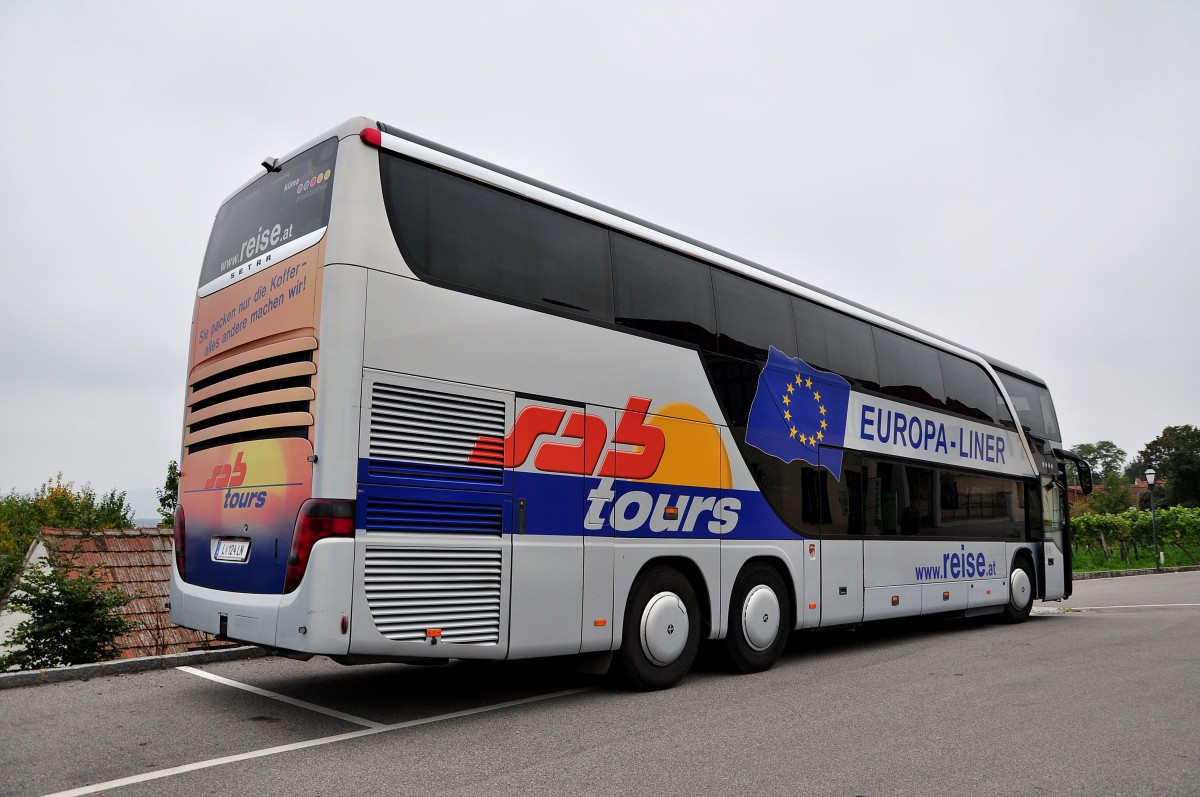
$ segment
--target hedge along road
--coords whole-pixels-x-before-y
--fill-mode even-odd
[[[1041,605],[1025,625],[1005,626],[982,621],[908,622],[793,636],[788,652],[769,673],[738,678],[701,664],[677,689],[653,694],[626,693],[556,662],[462,663],[441,667],[386,665],[346,668],[325,660],[256,659],[0,691],[0,795],[106,792],[119,795],[475,794],[789,794],[886,795],[1011,793],[1100,794],[1200,794],[1200,671],[1200,572],[1081,581],[1069,603]]]

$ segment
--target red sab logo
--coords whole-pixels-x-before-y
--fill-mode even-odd
[[[534,466],[538,471],[640,480],[648,478],[656,472],[665,450],[665,435],[660,428],[644,423],[652,400],[639,397],[630,397],[624,410],[619,414],[615,431],[610,442],[608,426],[600,416],[576,411],[569,413],[561,408],[530,406],[521,411],[508,435],[503,438],[480,436],[468,460],[469,464],[517,468],[524,464],[537,447]],[[574,442],[537,442],[545,434]],[[638,450],[618,450],[613,446],[636,446]],[[597,469],[602,454],[604,459]]]
[[[215,466],[211,476],[205,483],[205,489],[237,487],[244,483],[248,466],[242,461],[243,451],[238,451],[234,463]]]

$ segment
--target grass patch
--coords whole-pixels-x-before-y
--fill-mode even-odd
[[[1153,546],[1138,546],[1136,551],[1129,551],[1126,559],[1121,558],[1119,551],[1111,549],[1111,556],[1106,557],[1102,549],[1097,546],[1090,549],[1076,548],[1074,552],[1073,565],[1073,572],[1093,572],[1132,569],[1154,569]],[[1163,567],[1176,567],[1200,565],[1200,546],[1178,546],[1173,544],[1159,548],[1164,556]]]

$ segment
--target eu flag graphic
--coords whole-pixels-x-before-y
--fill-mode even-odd
[[[791,358],[771,346],[766,366],[761,373],[748,417],[745,443],[785,462],[801,461],[826,468],[840,481],[842,456],[838,447],[843,446],[851,385],[839,375],[813,368],[798,358]]]

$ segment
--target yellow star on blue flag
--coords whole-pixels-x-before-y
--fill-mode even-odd
[[[771,346],[766,365],[760,375],[756,393],[748,417],[745,442],[785,462],[802,461],[817,467],[825,467],[840,481],[842,456],[839,447],[843,445],[851,384],[839,375],[812,367],[799,358],[790,357]],[[796,392],[796,385],[803,385],[804,389]]]

